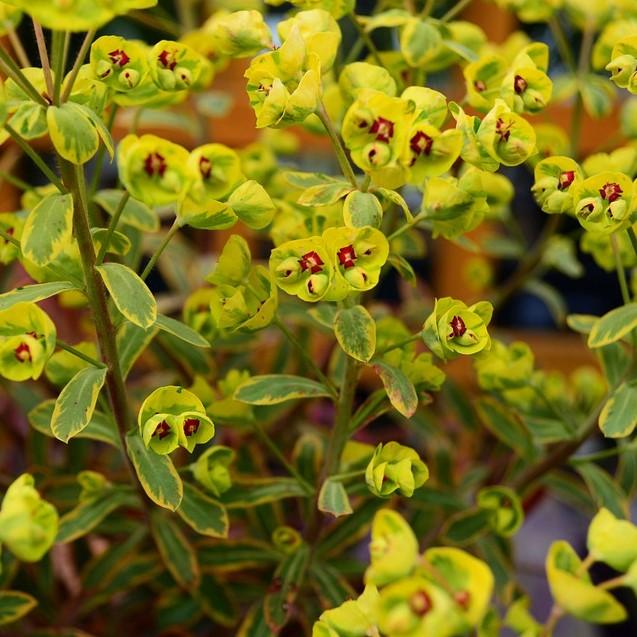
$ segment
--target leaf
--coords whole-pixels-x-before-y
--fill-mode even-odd
[[[159,314],[157,315],[156,326],[161,330],[169,333],[185,342],[200,348],[211,348],[210,343],[204,337],[184,323],[175,319]]]
[[[67,281],[54,282],[37,284],[16,288],[0,295],[0,311],[7,309],[18,303],[25,302],[37,302],[66,291],[78,289],[76,285]]]
[[[183,484],[183,497],[180,505],[176,512],[185,522],[199,534],[211,537],[226,538],[229,530],[229,521],[225,507],[188,483]]]
[[[71,102],[67,102],[59,106],[52,105],[47,108],[47,121],[50,139],[53,145],[60,156],[72,163],[78,165],[84,164],[95,154],[99,147],[99,138],[97,130],[80,105]]]
[[[284,171],[283,176],[287,182],[291,185],[301,189],[306,189],[313,186],[331,184],[340,181],[332,177],[321,173],[294,171]]]
[[[411,264],[401,255],[392,253],[388,257],[387,261],[398,273],[401,277],[407,281],[410,285],[415,286],[416,284],[416,274]]]
[[[381,379],[391,403],[397,411],[407,418],[412,417],[418,406],[418,397],[414,386],[404,373],[399,369],[391,366],[380,360],[376,360],[373,365],[374,369]]]
[[[101,493],[97,497],[82,501],[73,509],[60,518],[58,532],[55,542],[60,544],[71,542],[89,533],[111,513],[121,506],[138,504],[137,498],[129,492],[116,488],[110,488]]]
[[[599,317],[593,315],[581,314],[571,314],[566,317],[566,323],[570,329],[581,334],[589,334],[593,326]]]
[[[132,323],[124,322],[117,332],[117,339],[118,354],[120,369],[124,379],[127,377],[135,362],[143,352],[157,333],[158,330],[156,325],[149,329],[144,329]]]
[[[253,180],[248,180],[235,189],[229,197],[227,202],[234,212],[245,224],[254,229],[261,229],[268,225],[272,220],[276,209],[270,197],[264,188],[257,182]]]
[[[173,520],[159,511],[155,511],[150,515],[151,532],[155,538],[156,544],[165,565],[177,583],[189,590],[195,589],[200,584],[200,571],[195,552],[181,531]]]
[[[128,225],[143,231],[152,232],[158,232],[160,225],[159,218],[156,212],[145,204],[133,197],[129,197],[122,211],[120,218],[119,223],[124,225]],[[115,215],[125,191],[114,189],[105,189],[97,192],[92,199],[111,216]]]
[[[637,425],[637,387],[633,384],[622,383],[613,393],[604,405],[599,418],[599,425],[602,432],[607,438],[623,438],[630,435]]]
[[[491,432],[495,436],[505,444],[513,449],[521,456],[525,458],[533,457],[535,453],[532,440],[530,435],[513,411],[509,410],[494,399],[489,397],[485,397],[477,401],[476,408],[481,421]]]
[[[210,573],[203,573],[201,579],[200,587],[193,594],[199,603],[205,615],[209,617],[217,623],[227,627],[232,627],[238,622],[238,615],[234,600],[227,587],[222,584]]]
[[[174,511],[179,507],[183,496],[183,484],[179,475],[169,457],[164,455],[159,455],[145,447],[138,431],[131,431],[126,436],[127,451],[142,486],[151,500],[161,507]]]
[[[598,319],[591,329],[588,340],[588,346],[591,348],[596,348],[616,342],[637,327],[637,303],[630,303],[614,309]]]
[[[248,611],[246,616],[238,630],[236,637],[273,637],[273,633],[268,627],[265,621],[263,606],[263,601],[258,601]]]
[[[80,110],[82,114],[88,118],[95,127],[97,133],[108,153],[111,160],[114,158],[114,149],[113,140],[110,132],[107,127],[97,113],[87,106],[83,104],[74,104]]]
[[[367,226],[380,227],[383,214],[381,203],[376,196],[368,192],[362,192],[357,190],[349,193],[346,197],[343,206],[343,218],[346,226],[357,228]]]
[[[328,479],[323,484],[320,490],[318,498],[318,509],[323,512],[331,514],[335,517],[339,517],[345,515],[350,515],[353,511],[345,488],[341,481]]]
[[[55,259],[72,240],[73,199],[71,195],[54,193],[43,198],[30,212],[26,220],[21,239],[21,249],[23,256],[38,265],[43,266]]]
[[[606,379],[610,387],[615,387],[622,381],[629,368],[632,363],[632,358],[625,348],[619,343],[614,343],[600,348],[597,351]]]
[[[96,267],[102,278],[117,308],[123,316],[136,325],[143,328],[149,328],[156,322],[157,316],[156,300],[142,279],[128,267],[117,263],[106,263]]]
[[[374,189],[374,191],[381,195],[386,200],[398,206],[402,211],[407,221],[413,221],[413,216],[408,205],[403,197],[398,192],[385,188],[379,187]]]
[[[122,447],[115,424],[103,413],[96,410],[92,414],[90,421],[82,430],[75,435],[75,438],[80,438],[95,440],[106,443],[118,448]],[[53,413],[55,406],[55,400],[51,399],[43,401],[39,404],[28,413],[28,419],[32,427],[41,433],[50,437],[55,437],[51,429],[51,425]]]
[[[543,281],[536,279],[530,279],[524,284],[523,289],[537,297],[545,304],[555,322],[558,326],[562,326],[566,320],[567,308],[566,302],[557,290]]]
[[[99,393],[105,381],[107,371],[106,367],[97,367],[89,366],[78,371],[61,392],[56,401],[51,422],[51,430],[57,438],[65,443],[88,425],[93,413]]]
[[[97,250],[101,249],[102,245],[108,240],[108,247],[105,253],[112,254],[123,256],[127,255],[130,251],[132,245],[130,240],[126,235],[118,231],[114,231],[108,238],[109,229],[105,228],[91,228],[91,234]]]
[[[314,587],[315,591],[321,600],[323,608],[327,609],[337,607],[348,599],[353,599],[356,595],[346,579],[333,567],[326,563],[318,562],[313,562],[310,568],[311,576],[309,580]]]
[[[254,376],[237,388],[234,394],[234,399],[244,403],[256,405],[272,405],[291,400],[306,398],[313,398],[331,395],[328,389],[322,384],[316,381],[299,376],[279,374],[270,374],[268,375]]]
[[[615,88],[608,78],[590,72],[579,81],[579,88],[585,109],[590,116],[594,118],[600,118],[609,114],[612,109],[615,98]]]
[[[367,310],[361,304],[350,308],[339,310],[336,316],[334,326],[335,335],[343,351],[351,357],[362,362],[368,362],[373,356],[376,345],[376,324]]]
[[[441,535],[447,542],[457,545],[466,545],[472,543],[489,531],[490,512],[476,508],[471,508],[454,514],[448,518],[443,528]]]
[[[475,51],[459,42],[452,40],[446,39],[442,39],[442,45],[463,59],[469,62],[473,62],[479,59],[478,55]]]
[[[239,509],[251,507],[292,497],[307,497],[308,493],[295,478],[259,478],[236,480],[228,491],[224,492],[219,499],[228,509]]]
[[[324,206],[334,204],[354,189],[349,182],[338,182],[317,185],[306,188],[297,201],[298,204],[304,206]]]
[[[627,518],[627,501],[626,496],[618,485],[607,472],[593,463],[577,464],[576,469],[586,483],[592,498],[598,507],[605,507],[611,511],[615,516],[623,519]]]
[[[2,590],[0,593],[0,626],[6,625],[18,620],[28,614],[38,603],[36,599],[30,595],[22,592],[10,590]]]
[[[217,572],[232,572],[261,567],[267,567],[280,561],[282,555],[269,544],[255,539],[246,538],[241,540],[228,540],[212,542],[208,539],[197,544],[197,553],[202,568],[211,567]]]

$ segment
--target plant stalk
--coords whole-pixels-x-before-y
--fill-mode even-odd
[[[322,101],[321,100],[317,113],[333,145],[337,158],[339,164],[344,176],[350,181],[354,188],[358,189],[358,183],[355,175],[342,143]]]

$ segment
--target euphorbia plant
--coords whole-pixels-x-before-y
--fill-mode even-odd
[[[176,630],[252,637],[281,634],[321,637],[495,637],[505,626],[523,637],[549,637],[564,614],[592,623],[616,623],[627,616],[613,589],[637,587],[637,527],[630,521],[628,504],[635,491],[635,445],[629,440],[637,423],[637,305],[625,271],[637,265],[635,99],[622,95],[624,145],[584,157],[579,152],[582,115],[603,116],[614,106],[614,85],[637,93],[637,12],[630,1],[497,0],[524,21],[548,23],[566,70],[557,78],[546,45],[516,31],[504,44],[489,43],[481,28],[460,18],[469,1],[378,2],[371,15],[358,15],[353,1],[297,2],[272,33],[262,11],[234,6],[207,14],[201,3],[177,0],[177,22],[152,0],[10,0],[0,4],[3,28],[17,58],[0,47],[0,116],[5,144],[19,147],[34,165],[27,181],[4,171],[1,177],[21,190],[19,206],[0,215],[0,261],[6,268],[0,300],[0,366],[7,423],[14,425],[27,413],[30,432],[9,443],[6,424],[0,434],[11,455],[0,477],[0,625],[19,621],[24,634],[161,634]],[[570,377],[537,367],[531,347],[499,331],[494,315],[523,286],[562,311],[559,295],[541,278],[550,269],[578,277],[577,241],[602,269],[616,271],[624,304],[603,316],[569,315],[568,328],[583,335],[600,364],[576,369]],[[546,574],[555,605],[546,617],[535,617],[519,579],[512,548],[527,512],[548,492],[590,513],[586,556],[557,537],[546,557]],[[244,60],[245,88],[259,134],[247,148],[231,148],[204,134],[189,145],[165,132],[179,115],[200,122],[212,110],[214,75],[235,60]],[[479,255],[456,279],[470,278],[475,297],[458,299],[441,289],[432,295],[417,268],[428,238],[453,242]],[[549,214],[540,240],[527,246],[510,205],[515,191],[509,168],[531,174],[538,215]],[[335,156],[330,174],[300,170],[294,163],[301,131],[325,137]],[[112,32],[110,20],[123,15],[166,32],[163,40],[143,41]],[[567,98],[573,102],[571,135],[534,117]],[[15,30],[21,19],[32,22],[40,64],[33,67]],[[467,388],[447,379],[447,364],[471,359],[476,383]],[[494,285],[493,260],[500,255],[520,260],[511,277]],[[428,85],[432,72],[465,79],[448,85],[449,95]],[[578,449],[594,436],[608,438],[609,449],[583,456]],[[212,235],[221,247],[210,260],[195,243]],[[378,28],[390,29],[394,48],[378,49],[374,37]],[[601,581],[589,570],[599,561],[617,572]],[[76,57],[69,55],[70,32],[84,32]],[[354,24],[359,40],[344,43],[341,27]],[[570,50],[565,34],[582,39],[578,60]],[[126,135],[114,140],[118,118],[131,124]],[[115,184],[102,177],[109,161],[116,170]],[[378,294],[380,284],[394,292],[391,305]],[[575,231],[557,232],[568,215]],[[617,456],[612,473],[599,462]]]

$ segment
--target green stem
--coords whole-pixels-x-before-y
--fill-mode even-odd
[[[0,228],[0,237],[2,237],[6,242],[10,243],[19,249],[21,248],[21,245],[19,240],[18,240],[12,235],[6,232],[4,229]]]
[[[551,609],[549,616],[540,634],[540,637],[551,637],[559,620],[561,619],[564,614],[564,612],[558,604],[554,604]]]
[[[16,143],[23,151],[36,165],[52,184],[56,186],[61,193],[65,193],[68,192],[60,179],[49,167],[39,155],[12,127],[8,122],[4,124],[5,129]]]
[[[128,13],[128,17],[144,25],[177,38],[181,36],[181,29],[176,26],[174,22],[156,15],[146,10],[135,10]]]
[[[9,19],[4,22],[4,27],[6,31],[13,49],[20,64],[23,68],[32,66],[32,65],[19,37],[15,30],[13,25]]]
[[[390,242],[403,234],[419,223],[421,221],[425,219],[427,215],[426,210],[417,214],[387,237],[389,242]]]
[[[314,487],[310,484],[307,481],[292,464],[288,461],[283,453],[276,444],[257,422],[253,422],[253,429],[256,434],[285,468],[303,487],[307,491],[308,495],[314,494]]]
[[[391,344],[382,349],[376,351],[374,355],[377,357],[385,354],[393,350],[401,348],[413,342],[417,341],[421,339],[422,332],[418,332],[417,334],[412,335],[409,337]]]
[[[62,349],[92,365],[99,368],[103,368],[106,367],[105,364],[85,354],[79,350],[63,341],[57,338],[56,345],[61,349]]]
[[[447,22],[451,20],[460,13],[470,4],[472,0],[459,0],[454,7],[450,9],[444,14],[440,20],[443,23]]]
[[[608,590],[624,586],[629,586],[626,582],[626,575],[621,575],[614,578],[608,580],[599,584],[598,583],[598,588],[604,590]]]
[[[96,31],[92,30],[87,32],[79,51],[78,54],[65,85],[61,98],[61,102],[64,102],[68,100],[80,70],[84,62],[90,46],[92,44]]]
[[[96,257],[90,230],[83,170],[60,157],[61,169],[64,181],[74,199],[73,225],[85,281],[87,299],[95,326],[101,359],[107,367],[106,386],[112,412],[122,444],[122,449],[125,462],[130,472],[132,480],[139,492],[143,503],[147,503],[147,496],[138,479],[131,461],[126,452],[126,435],[131,427],[131,422],[128,401],[123,376],[120,368],[115,329],[109,313],[106,288],[96,268]]]
[[[118,206],[110,221],[107,232],[96,259],[97,266],[102,263],[110,245],[111,240],[117,226],[122,213],[129,199],[130,195],[126,190],[120,199]]]
[[[329,479],[336,481],[343,481],[362,476],[366,474],[366,468],[358,470],[331,475]]]
[[[10,173],[5,171],[0,171],[0,179],[2,179],[24,191],[30,191],[34,190],[34,187],[21,179]]]
[[[304,346],[299,341],[296,337],[285,325],[280,318],[276,317],[273,322],[283,334],[286,338],[295,348],[301,356],[304,361],[313,371],[317,377],[329,390],[333,398],[338,397],[338,390],[332,381],[328,378],[314,361]]]
[[[332,122],[322,101],[321,100],[317,113],[332,143],[339,164],[343,174],[350,182],[354,188],[358,189],[358,184],[353,170],[337,132]]]
[[[350,422],[349,429],[350,436],[361,428],[386,411],[387,411],[389,404],[385,390],[378,390],[367,397],[365,401],[360,406],[353,415]]]
[[[64,74],[66,66],[66,56],[68,41],[69,41],[68,32],[54,31],[52,42],[52,54],[54,77],[54,94],[53,99],[55,104],[58,105],[61,103],[60,95],[62,82],[64,78]]]
[[[637,441],[634,441],[626,445],[622,446],[618,445],[612,448],[588,454],[576,456],[570,459],[569,460],[569,464],[574,465],[585,464],[601,460],[620,455],[626,452],[631,452],[637,450]]]
[[[49,106],[44,98],[34,87],[4,48],[0,46],[0,68],[6,75],[10,77],[37,103],[43,106]]]
[[[635,253],[637,256],[637,235],[634,230],[632,226],[627,229],[627,232],[632,246]]]
[[[177,218],[175,218],[174,222],[166,234],[163,240],[148,262],[141,275],[141,279],[145,280],[153,269],[157,261],[171,240],[180,228]]]
[[[570,46],[557,16],[554,15],[547,21],[563,61],[574,75],[576,72],[576,64]]]
[[[358,33],[361,39],[362,40],[377,64],[383,68],[385,68],[382,58],[370,34],[365,30],[364,26],[360,23],[356,14],[352,12],[348,16]],[[402,82],[399,79],[396,84],[401,86]],[[385,69],[393,75],[389,69]],[[396,77],[392,78],[396,81]]]
[[[620,288],[623,302],[625,305],[631,303],[631,297],[629,289],[625,270],[621,259],[621,255],[618,247],[616,238],[612,234],[610,238],[615,261],[615,267]]]
[[[49,97],[53,102],[54,94],[54,88],[52,75],[45,37],[40,23],[34,18],[32,18],[33,27],[35,35],[38,52],[40,59],[47,91]]]

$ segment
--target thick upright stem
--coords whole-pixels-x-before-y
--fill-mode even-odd
[[[146,503],[146,497],[126,452],[125,436],[130,427],[130,416],[123,376],[120,369],[115,329],[109,314],[106,289],[96,267],[96,256],[90,230],[82,167],[75,166],[69,162],[61,159],[61,171],[65,185],[72,194],[74,203],[73,224],[79,250],[85,281],[87,298],[95,325],[101,358],[107,369],[106,384],[110,404],[122,443],[125,459],[135,484],[142,496],[142,502]]]

